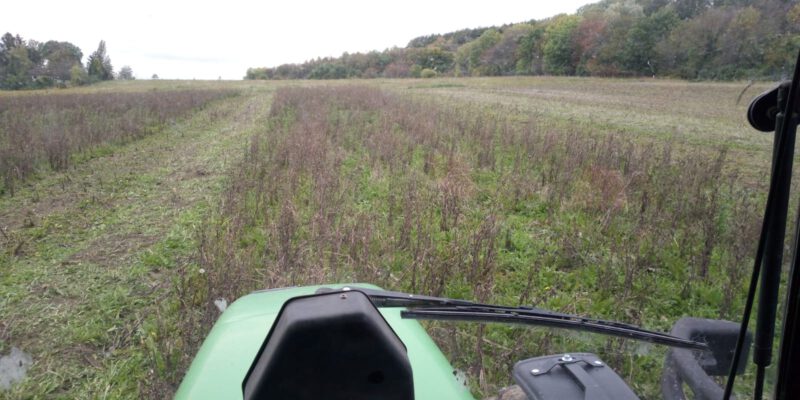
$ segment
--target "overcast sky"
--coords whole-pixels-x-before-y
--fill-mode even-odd
[[[106,40],[108,54],[116,71],[123,65],[131,66],[137,79],[146,79],[157,73],[161,79],[242,79],[248,67],[275,66],[285,63],[299,63],[313,58],[405,46],[412,39],[417,36],[545,18],[561,13],[570,13],[593,1],[579,0],[529,0],[487,1],[475,2],[443,0],[408,0],[389,2],[349,0],[323,1],[263,1],[253,4],[241,0],[176,2],[168,1],[92,1],[80,2],[47,0],[29,3],[17,1],[4,3],[0,17],[0,33],[20,34],[24,39],[69,41],[82,49],[85,58],[96,49],[100,40]]]

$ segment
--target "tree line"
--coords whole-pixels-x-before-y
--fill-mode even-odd
[[[25,40],[18,34],[5,33],[0,39],[0,89],[9,90],[46,88],[55,86],[62,87],[83,85],[113,79],[134,79],[132,69],[128,66],[123,67],[115,74],[110,58],[107,54],[105,41],[100,41],[97,50],[90,54],[84,67],[83,54],[79,47],[71,43],[52,40],[43,43],[35,40]]]
[[[301,64],[285,64],[271,68],[249,68],[245,79],[314,79],[432,77],[437,76],[566,75],[619,77],[634,76],[658,76],[715,80],[779,78],[790,71],[800,44],[800,3],[796,0],[605,0],[582,7],[574,14],[562,14],[551,18],[495,27],[459,30],[455,32],[423,36],[411,40],[406,47],[314,59]]]

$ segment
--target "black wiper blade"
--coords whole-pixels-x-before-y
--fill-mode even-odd
[[[342,288],[342,291],[356,290],[366,294],[377,307],[405,307],[410,309],[401,311],[401,317],[412,319],[445,320],[508,323],[551,327],[578,330],[643,341],[676,347],[700,350],[709,350],[707,344],[677,337],[664,333],[647,330],[630,324],[583,317],[535,308],[488,305],[468,301],[355,287]],[[326,288],[319,291],[334,291]]]
[[[659,332],[651,331],[631,325],[617,322],[586,318],[582,317],[522,308],[517,310],[502,309],[488,309],[482,306],[478,307],[470,307],[457,306],[448,308],[434,307],[418,308],[401,311],[402,318],[437,320],[447,320],[508,323],[550,327],[584,331],[671,346],[699,350],[709,350],[708,344],[681,338]]]

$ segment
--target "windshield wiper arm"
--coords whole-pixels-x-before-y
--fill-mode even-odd
[[[510,323],[550,327],[584,331],[671,346],[699,350],[709,350],[707,344],[677,337],[668,334],[647,330],[634,326],[612,321],[608,321],[523,308],[517,310],[499,309],[494,309],[482,307],[471,307],[456,306],[445,308],[417,308],[400,312],[403,318],[422,319],[472,321]]]
[[[632,339],[670,346],[700,350],[709,350],[707,344],[641,328],[630,324],[583,317],[535,308],[488,305],[462,300],[362,288],[358,287],[343,288],[342,291],[355,290],[365,293],[377,307],[405,307],[410,309],[401,311],[402,318],[416,319],[469,321],[511,323],[578,330]],[[324,289],[320,291],[331,291],[331,289]]]

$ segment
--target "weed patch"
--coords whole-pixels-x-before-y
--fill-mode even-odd
[[[264,130],[253,136],[241,164],[234,169],[220,207],[202,230],[200,243],[202,278],[187,277],[184,287],[193,292],[183,307],[205,331],[218,313],[211,300],[218,298],[234,299],[255,289],[336,281],[366,281],[392,289],[506,304],[527,304],[566,312],[625,321],[664,331],[683,315],[730,319],[737,317],[743,296],[744,271],[753,251],[763,199],[743,185],[724,145],[694,150],[686,143],[643,139],[554,125],[547,119],[533,116],[528,119],[407,97],[364,86],[278,89]],[[638,384],[637,390],[645,396],[657,394],[663,350],[631,351],[632,342],[499,326],[430,324],[430,331],[455,365],[469,372],[476,393],[489,394],[508,382],[508,372],[521,354],[541,354],[592,349]],[[194,329],[187,342],[197,342]]]
[[[233,90],[196,89],[140,92],[51,94],[35,95],[15,95],[0,96],[0,175],[2,179],[0,194],[7,192],[13,195],[17,183],[28,178],[41,169],[64,170],[73,163],[110,154],[109,144],[121,144],[161,130],[189,112],[203,106],[210,101],[235,94]]]

